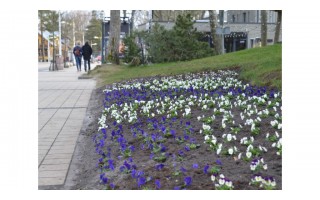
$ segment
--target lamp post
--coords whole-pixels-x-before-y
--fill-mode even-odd
[[[104,45],[104,19],[105,15],[104,11],[101,11],[100,14],[100,19],[102,20],[101,25],[102,23],[102,32],[101,47],[101,64],[104,60],[104,50],[105,52]]]
[[[59,21],[58,19],[59,23],[59,56],[63,55],[62,54],[61,51],[62,53],[61,46],[61,16],[60,11],[58,11],[59,17]]]

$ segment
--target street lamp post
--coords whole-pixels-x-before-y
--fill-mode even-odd
[[[59,23],[59,56],[63,55],[62,54],[61,51],[62,53],[61,44],[61,16],[60,11],[58,12],[59,16],[59,21],[58,19]]]
[[[101,25],[102,23],[102,37],[101,41],[102,39],[101,44],[101,64],[104,60],[104,50],[105,52],[104,45],[104,15],[105,17],[104,11],[101,11],[100,15],[101,21],[102,19]]]

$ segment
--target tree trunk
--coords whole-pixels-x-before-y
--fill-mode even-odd
[[[41,54],[42,58],[42,62],[44,62],[44,55],[45,57],[44,52],[45,48],[44,46],[44,42],[43,31],[44,27],[43,22],[44,24],[43,17],[43,11],[41,10],[39,10],[40,22],[41,39],[42,56]]]
[[[41,28],[41,41],[42,55],[42,62],[46,62],[44,60],[44,55],[45,57],[44,52],[45,50],[44,43],[43,28]]]
[[[274,42],[275,43],[279,42],[280,31],[282,20],[282,10],[276,10],[277,14],[277,21],[275,33]]]
[[[119,57],[119,48],[120,30],[121,25],[120,16],[120,10],[111,10],[110,13],[110,33],[108,47],[108,60],[118,65],[120,64]]]
[[[210,29],[212,41],[213,43],[214,51],[215,55],[218,55],[220,51],[220,48],[221,50],[219,43],[220,45],[218,38],[216,34],[216,16],[215,11],[211,10],[209,10]]]
[[[266,46],[267,44],[267,11],[265,10],[261,10],[261,46]]]
[[[130,27],[130,36],[133,32],[133,31],[135,20],[135,16],[136,10],[132,10],[131,14]]]

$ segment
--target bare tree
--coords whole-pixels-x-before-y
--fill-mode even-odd
[[[131,34],[134,27],[134,23],[136,22],[135,16],[136,10],[132,10],[131,12],[130,27],[130,32]]]
[[[92,17],[91,12],[87,11],[73,11],[71,14],[73,19],[75,32],[75,40],[78,41],[82,41],[83,44],[84,40],[84,37],[86,29],[86,28],[89,24],[89,22],[91,18]]]
[[[111,10],[110,13],[110,33],[108,47],[108,60],[111,61],[115,62],[118,66],[120,64],[119,55],[119,45],[120,29],[121,25],[120,16],[120,10]]]
[[[45,49],[44,44],[44,38],[43,33],[45,30],[45,26],[44,22],[45,20],[45,16],[47,11],[43,10],[39,10],[38,13],[38,17],[40,21],[39,26],[41,37],[41,47],[42,51],[41,52],[42,56],[41,54],[42,58],[42,62],[44,62],[44,55],[45,57],[44,53]],[[48,51],[50,50],[49,48]]]
[[[205,11],[199,10],[154,10],[153,13],[154,19],[157,21],[171,21],[175,22],[178,15],[189,14],[191,15],[193,19],[202,19],[204,15]]]
[[[282,10],[275,10],[276,13],[277,11],[277,21],[275,33],[274,42],[275,43],[279,42],[280,31],[282,20]]]
[[[216,18],[216,14],[214,10],[209,10],[209,14],[210,28],[211,36],[214,48],[214,52],[216,55],[219,54],[220,50],[221,49],[219,44],[220,44],[216,34],[216,26],[217,22]]]
[[[267,44],[267,11],[265,10],[261,10],[261,46],[266,46]]]
[[[143,24],[148,22],[149,21],[148,12],[149,11],[141,10],[135,10],[134,14],[131,15],[133,15],[135,20],[135,24]]]

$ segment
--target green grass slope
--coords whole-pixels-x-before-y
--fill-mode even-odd
[[[232,69],[237,68],[240,72],[240,78],[254,85],[264,86],[268,86],[280,89],[281,91],[282,85],[282,45],[280,44],[270,46],[239,51],[231,53],[183,62],[167,63],[155,64],[148,66],[131,67],[123,65],[118,66],[116,65],[102,65],[101,67],[97,68],[90,73],[90,76],[94,76],[98,78],[98,86],[135,78],[155,76],[157,75],[164,76],[213,70],[224,69]]]

